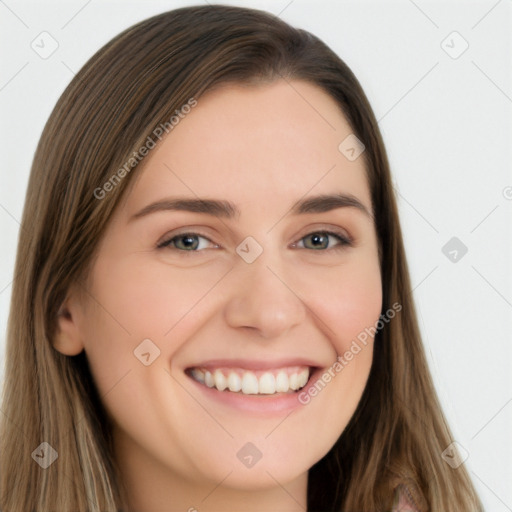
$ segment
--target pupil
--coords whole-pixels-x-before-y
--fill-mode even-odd
[[[183,245],[188,248],[193,247],[195,242],[194,237],[190,236],[183,236],[182,239]]]
[[[312,236],[312,238],[313,244],[316,246],[320,246],[322,245],[322,241],[325,241],[325,236],[320,234],[316,234]]]

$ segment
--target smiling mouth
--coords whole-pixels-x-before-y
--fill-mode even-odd
[[[221,391],[247,395],[273,395],[286,393],[290,394],[295,393],[307,385],[314,368],[306,366],[294,366],[262,371],[253,371],[240,368],[223,368],[209,369],[197,367],[187,369],[185,373],[194,380],[208,387]]]

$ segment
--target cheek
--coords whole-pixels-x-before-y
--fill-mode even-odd
[[[363,257],[340,268],[325,287],[319,288],[316,293],[311,295],[310,306],[322,320],[323,330],[336,352],[332,366],[325,370],[318,380],[318,384],[309,396],[303,396],[304,403],[312,402],[317,407],[319,417],[323,417],[321,408],[328,404],[333,427],[318,426],[318,431],[323,433],[327,448],[332,446],[350,420],[363,393],[371,367],[373,358],[373,344],[374,328],[381,314],[382,304],[382,294],[381,277],[379,265],[373,255],[367,259]],[[317,399],[316,395],[323,395],[323,399]]]
[[[382,304],[381,280],[373,280],[367,277],[363,280],[352,277],[341,286],[339,293],[334,293],[329,302],[330,306],[326,305],[325,310],[329,318],[329,324],[334,326],[333,330],[337,333],[336,340],[336,347],[339,353],[348,349],[348,344],[367,329],[374,326],[380,316]]]
[[[330,389],[330,400],[335,404],[339,399],[343,406],[337,407],[332,411],[338,425],[344,428],[353,413],[362,394],[369,374],[373,358],[373,345],[374,329],[382,311],[382,291],[380,267],[374,251],[367,254],[359,253],[357,258],[349,259],[334,272],[330,269],[329,280],[322,275],[316,274],[314,281],[325,285],[315,287],[315,292],[310,294],[309,305],[321,321],[317,324],[336,352],[331,365],[321,376],[317,387],[319,391],[325,386]]]
[[[226,265],[222,262],[216,265],[205,267],[178,268],[167,265],[156,259],[150,262],[141,260],[135,253],[132,257],[125,257],[123,262],[116,265],[102,265],[97,268],[96,281],[101,287],[102,297],[110,312],[122,321],[127,330],[135,336],[162,338],[183,318],[192,312],[194,308],[213,288],[226,271]]]
[[[136,260],[137,255],[117,259],[105,257],[98,261],[94,269],[90,306],[82,324],[86,352],[96,381],[101,391],[106,392],[130,370],[139,370],[141,365],[134,352],[144,340],[150,339],[161,353],[153,366],[163,366],[186,338],[181,332],[192,322],[197,322],[201,307],[197,307],[205,296],[211,291],[225,272],[224,265],[218,265],[214,268],[173,269],[159,262],[142,264]]]
[[[311,307],[323,321],[325,335],[331,340],[339,355],[348,350],[353,340],[367,329],[374,327],[381,313],[382,303],[382,291],[380,269],[377,261],[373,258],[365,262],[363,257],[342,267],[330,275],[328,280],[318,277],[317,282],[324,282],[323,286],[316,287],[316,291],[310,295],[310,303]]]

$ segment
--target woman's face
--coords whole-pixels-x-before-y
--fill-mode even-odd
[[[142,170],[114,215],[100,244],[85,300],[69,301],[76,346],[84,347],[100,396],[113,422],[117,454],[123,468],[137,468],[142,479],[161,474],[212,489],[221,482],[232,489],[261,489],[298,481],[335,443],[353,414],[364,389],[372,361],[372,339],[349,360],[344,356],[360,333],[377,323],[382,300],[377,238],[371,216],[372,204],[362,156],[354,160],[346,140],[343,154],[338,146],[353,132],[334,101],[320,89],[302,81],[278,82],[257,87],[225,86],[198,98],[198,103],[145,158]],[[334,198],[311,201],[319,196],[343,196],[357,200],[346,203]],[[288,388],[302,386],[309,375],[308,383],[299,391]],[[340,355],[345,363],[334,364]]]

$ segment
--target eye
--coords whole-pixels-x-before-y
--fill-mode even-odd
[[[307,249],[318,250],[341,249],[347,246],[352,246],[352,241],[348,237],[339,233],[331,231],[316,231],[310,233],[302,238],[299,243],[302,242],[302,247]],[[334,239],[339,242],[333,247],[329,247],[329,242]],[[302,241],[310,241],[310,243],[305,243]]]
[[[300,239],[299,243],[292,244],[292,247],[298,247],[317,251],[320,250],[335,250],[342,249],[347,246],[352,246],[352,240],[341,233],[325,230],[320,231],[315,231],[308,234]],[[208,243],[213,245],[213,249],[220,247],[215,244],[207,237],[195,232],[184,232],[166,239],[157,245],[157,248],[166,248],[183,252],[199,252],[204,249],[208,249]],[[333,239],[338,242],[333,247],[329,246]]]
[[[176,235],[171,238],[167,239],[160,243],[157,247],[160,248],[168,248],[175,249],[179,250],[183,252],[198,252],[198,250],[207,248],[208,243],[201,243],[199,240],[201,239],[206,241],[212,243],[208,238],[197,233],[189,232],[191,233],[183,233]]]

